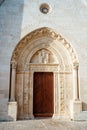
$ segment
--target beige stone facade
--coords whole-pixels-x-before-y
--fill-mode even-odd
[[[44,14],[40,12],[39,7],[44,2],[43,0],[35,1],[31,2],[27,0],[19,0],[18,2],[10,1],[4,1],[0,8],[0,19],[1,17],[0,26],[1,27],[0,34],[0,48],[1,52],[0,63],[1,64],[0,73],[0,119],[3,120],[29,119],[34,118],[33,113],[33,80],[34,72],[53,72],[54,86],[54,109],[53,118],[57,118],[74,119],[78,120],[79,116],[82,111],[87,110],[87,105],[86,107],[87,100],[86,83],[87,85],[86,78],[87,77],[86,70],[87,70],[86,65],[87,65],[86,58],[83,60],[84,57],[86,57],[86,44],[87,38],[83,39],[82,34],[80,37],[80,33],[84,34],[85,38],[87,29],[86,28],[84,19],[81,19],[81,17],[85,16],[85,20],[87,20],[86,14],[83,15],[79,14],[79,16],[74,13],[75,9],[80,9],[82,6],[82,11],[85,10],[86,6],[83,1],[75,2],[68,2],[68,0],[59,2],[55,2],[55,0],[50,1],[52,2],[47,1],[47,3],[51,9],[48,14]],[[59,8],[59,4],[62,5],[58,14],[57,4]],[[78,19],[78,22],[74,21],[74,18]],[[73,12],[72,18],[68,13],[72,14]],[[78,6],[74,6],[77,2]],[[34,10],[30,7],[35,7]],[[64,14],[65,18],[61,16]],[[83,24],[80,26],[80,22]],[[73,5],[70,7],[71,3]],[[84,43],[83,45],[80,43]],[[85,30],[84,28],[85,25]]]
[[[80,101],[79,96],[79,87],[78,72],[79,62],[76,54],[71,45],[60,35],[56,33],[52,30],[48,28],[41,28],[32,32],[28,35],[23,38],[16,47],[13,53],[11,60],[11,81],[10,102],[17,102],[17,118],[20,119],[34,118],[33,113],[33,76],[34,72],[53,72],[54,76],[54,111],[53,118],[58,118],[63,117],[70,118],[74,118],[74,112],[76,116],[77,113],[78,115],[78,110],[80,110],[79,113],[80,113],[82,109],[81,105],[78,105],[77,101]],[[72,109],[72,117],[71,114],[71,110],[70,112],[71,107],[70,102],[72,99],[72,104],[74,108],[74,101],[77,106],[77,107]]]

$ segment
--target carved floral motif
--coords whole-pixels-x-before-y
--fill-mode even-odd
[[[65,79],[64,74],[60,74],[60,113],[63,114],[65,110],[65,106],[64,95],[64,81]]]

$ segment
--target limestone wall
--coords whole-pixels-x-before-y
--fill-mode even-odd
[[[13,51],[15,47],[22,38],[29,33],[34,30],[41,27],[47,27],[51,28],[55,31],[62,35],[73,47],[76,50],[78,57],[80,65],[79,69],[80,81],[80,96],[83,103],[83,110],[87,110],[87,42],[87,0],[77,0],[79,1],[73,0],[45,0],[32,0],[5,0],[3,4],[0,7],[0,115],[3,119],[3,113],[6,117],[7,111],[7,105],[9,94],[9,89],[10,69],[10,61]],[[51,6],[51,11],[47,14],[45,14],[41,13],[39,9],[41,4],[46,2],[46,3]]]

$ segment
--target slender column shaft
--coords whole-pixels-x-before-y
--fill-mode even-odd
[[[59,113],[59,98],[58,95],[59,97],[58,92],[58,72],[54,72],[54,113],[53,118],[57,117]]]
[[[74,100],[79,100],[79,85],[78,72],[78,66],[79,68],[78,64],[74,64],[73,69],[73,80],[74,92],[74,98],[73,96]]]
[[[30,118],[34,118],[33,113],[33,72],[30,72],[30,93],[29,106],[29,116]]]
[[[15,101],[15,83],[16,71],[16,62],[11,62],[12,66],[12,71],[11,84],[11,97],[10,101]]]

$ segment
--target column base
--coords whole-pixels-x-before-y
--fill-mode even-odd
[[[65,115],[54,114],[52,118],[54,119],[63,120],[70,120],[70,117]]]
[[[53,114],[52,118],[55,119],[59,119],[59,114]]]
[[[32,115],[25,115],[27,116],[20,117],[19,120],[30,120],[34,119],[34,116]]]
[[[31,116],[30,114],[28,118],[32,120],[33,118],[34,120],[34,115],[32,113]]]
[[[70,108],[71,112],[70,110],[71,115],[71,119],[76,120],[78,115],[82,112],[82,102],[80,100],[76,100],[74,101],[70,101]]]
[[[11,121],[16,121],[17,119],[17,102],[13,101],[15,102],[8,102],[8,120]]]

